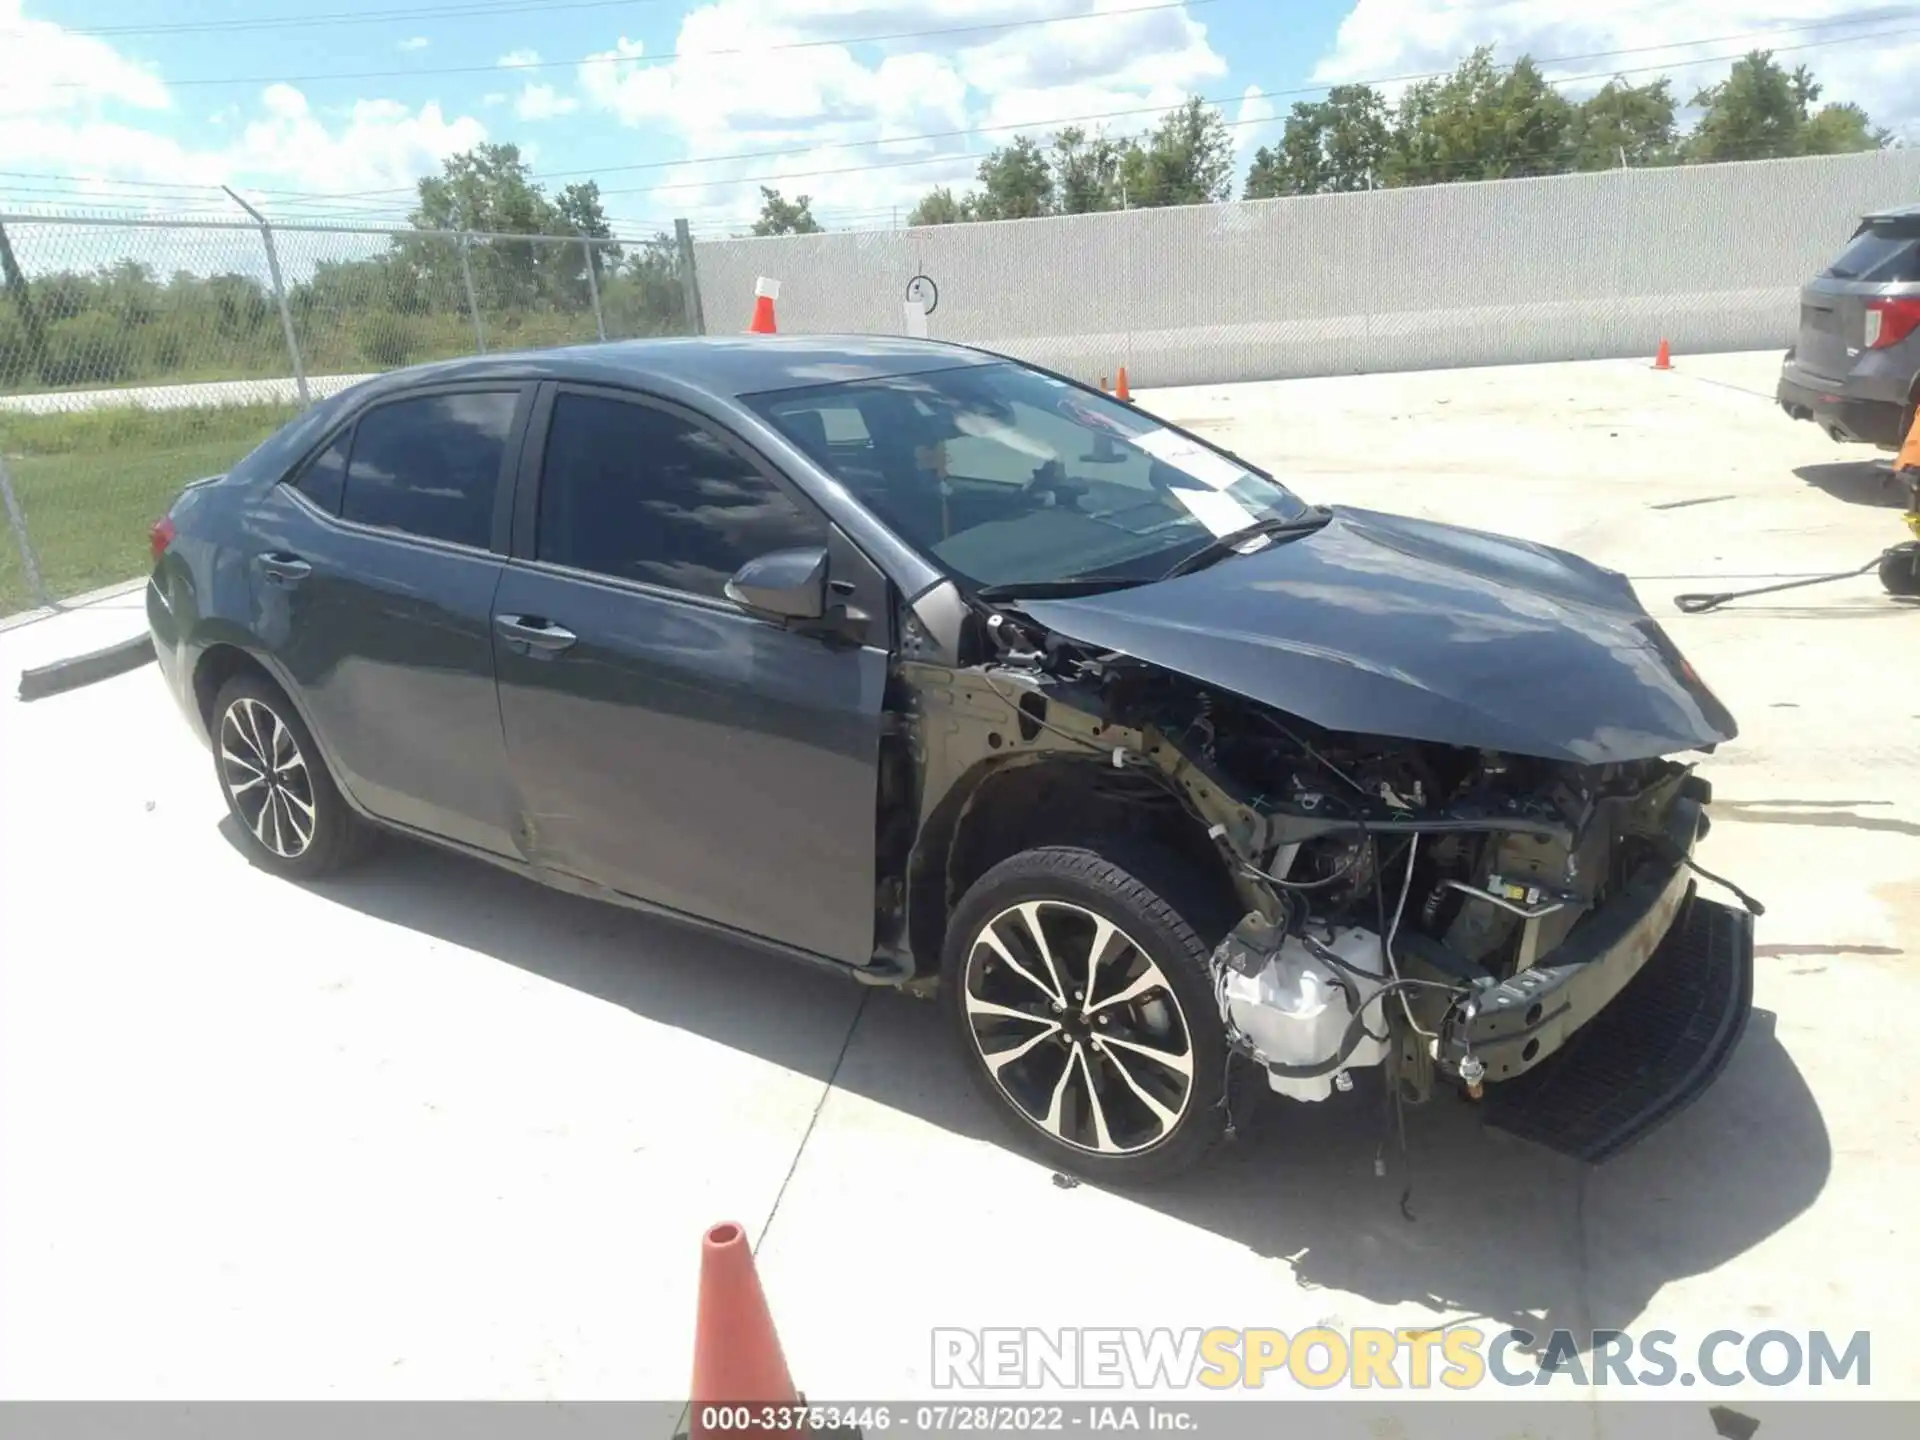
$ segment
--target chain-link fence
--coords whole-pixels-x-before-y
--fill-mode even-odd
[[[0,489],[15,543],[0,545],[0,615],[139,575],[146,527],[185,481],[224,469],[299,407],[372,372],[447,356],[701,329],[703,308],[729,330],[746,326],[757,275],[779,279],[782,331],[900,333],[910,281],[931,278],[930,334],[1009,352],[1091,380],[1126,365],[1136,386],[1651,354],[1663,337],[1683,352],[1784,346],[1792,341],[1800,285],[1832,258],[1863,211],[1920,200],[1920,148],[1850,156],[1642,170],[995,223],[713,242],[607,240],[246,224],[103,221],[0,216],[7,300],[0,303]]]
[[[1851,156],[1638,170],[888,231],[702,242],[694,248],[702,295],[711,314],[747,316],[757,275],[780,281],[780,328],[808,332],[900,332],[908,283],[929,276],[938,297],[927,324],[931,337],[985,346],[1092,381],[1126,363],[1134,386],[1220,383],[1299,376],[1650,355],[1663,337],[1684,352],[1765,348],[1792,343],[1800,287],[1836,255],[1863,211],[1920,201],[1920,148]]]
[[[145,533],[184,483],[225,469],[303,407],[373,373],[440,358],[690,331],[700,312],[685,239],[628,240],[216,222],[166,222],[0,215],[0,487],[9,533],[0,548],[0,617],[139,576],[147,562]]]

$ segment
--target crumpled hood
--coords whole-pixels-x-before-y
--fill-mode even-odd
[[[1723,742],[1737,735],[1737,723],[1641,605],[1625,577],[1549,547],[1449,525],[1345,507],[1331,507],[1334,517],[1324,528],[1173,580],[1088,597],[1022,602],[1021,608],[1048,629],[1087,645],[1128,655],[1333,729],[1594,764],[1651,758]]]

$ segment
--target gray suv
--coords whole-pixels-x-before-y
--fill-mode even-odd
[[[1802,289],[1798,340],[1784,358],[1777,394],[1780,405],[1792,418],[1813,421],[1838,442],[1870,444],[1897,451],[1911,423],[1920,397],[1920,204],[1865,216],[1841,256]]]

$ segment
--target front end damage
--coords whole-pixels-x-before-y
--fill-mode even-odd
[[[1231,1042],[1280,1096],[1311,1103],[1352,1088],[1354,1071],[1380,1067],[1399,1099],[1418,1104],[1446,1084],[1482,1103],[1487,1122],[1589,1162],[1606,1158],[1673,1113],[1711,1082],[1740,1038],[1751,1002],[1753,901],[1738,909],[1698,895],[1693,850],[1706,831],[1710,788],[1687,764],[1666,757],[1593,765],[1331,730],[1151,664],[1047,635],[1031,641],[1003,629],[1000,661],[951,674],[950,705],[1019,716],[993,738],[1003,761],[1059,755],[1143,774],[1175,797],[1216,849],[1245,915],[1211,957],[1218,998]]]

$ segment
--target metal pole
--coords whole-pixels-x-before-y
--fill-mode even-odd
[[[14,491],[4,458],[0,458],[0,492],[10,524],[15,533],[31,592],[40,606],[52,608],[54,603],[48,593],[29,538],[24,514]]]
[[[26,345],[28,370],[38,377],[46,368],[46,349],[44,328],[33,302],[23,273],[19,267],[4,226],[0,222],[0,276],[18,312]]]
[[[271,226],[263,215],[229,187],[223,185],[221,189],[255,220],[260,229],[285,340],[293,370],[299,401],[303,409],[311,406],[308,384],[293,322]]]
[[[690,335],[704,335],[706,331],[692,239],[688,220],[677,217],[675,224],[679,276],[682,286],[686,322]]]
[[[486,340],[469,258],[469,241],[466,232],[461,232],[459,236],[459,250],[464,286],[474,327],[479,353],[487,353]]]
[[[581,240],[586,266],[586,272],[598,337],[601,342],[608,340],[597,281],[595,255],[589,239],[583,234]]]

